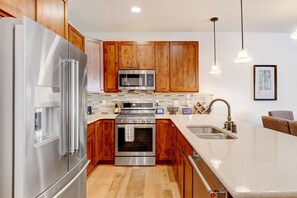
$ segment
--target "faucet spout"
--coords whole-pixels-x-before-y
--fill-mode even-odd
[[[211,111],[211,109],[214,103],[218,101],[224,102],[226,104],[228,111],[227,120],[224,124],[225,126],[223,127],[230,131],[235,132],[236,132],[236,126],[232,120],[231,115],[231,107],[229,103],[226,100],[218,98],[213,100],[210,103],[207,111],[210,113]]]

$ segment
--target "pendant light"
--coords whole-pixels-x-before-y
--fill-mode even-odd
[[[293,39],[297,39],[297,28],[291,35],[292,40]]]
[[[244,49],[244,45],[243,28],[243,11],[242,0],[240,0],[241,12],[241,34],[242,48],[239,52],[238,50],[238,55],[236,59],[233,61],[236,63],[246,63],[252,61],[252,58],[249,57],[247,52],[248,51]]]
[[[216,60],[216,36],[215,31],[216,33],[215,28],[215,22],[218,21],[218,17],[214,17],[209,20],[212,22],[213,22],[214,36],[214,65],[213,65],[211,70],[210,73],[212,74],[216,74],[221,73],[221,71],[218,66]]]

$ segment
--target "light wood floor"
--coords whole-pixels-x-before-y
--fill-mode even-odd
[[[154,167],[128,167],[124,166],[102,165],[98,165],[87,178],[87,198],[180,198],[177,184],[175,180],[172,167],[168,165],[158,165]]]

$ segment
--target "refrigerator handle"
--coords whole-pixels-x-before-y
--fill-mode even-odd
[[[74,132],[75,134],[74,148],[76,152],[79,151],[80,141],[79,126],[80,116],[80,112],[79,89],[79,61],[75,61],[75,72],[74,76],[75,80],[75,114],[75,128]]]
[[[69,133],[69,121],[68,117],[69,109],[69,94],[68,96],[69,90],[69,65],[70,65],[68,60],[62,60],[61,63],[61,68],[60,66],[61,72],[60,78],[61,82],[61,104],[62,102],[61,109],[61,118],[62,136],[62,150],[64,155],[66,155],[70,153],[69,144],[70,144],[69,139],[70,134]]]
[[[70,108],[69,110],[70,114],[69,119],[70,117],[70,143],[69,154],[73,154],[77,151],[79,150],[79,134],[78,136],[79,130],[79,92],[78,71],[78,61],[71,59],[70,62],[70,88],[69,92],[70,97],[69,100],[70,104]]]

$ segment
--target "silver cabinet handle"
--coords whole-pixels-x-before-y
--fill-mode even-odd
[[[90,162],[90,160],[87,161],[87,162],[81,170],[70,182],[55,195],[54,194],[53,198],[58,198],[68,187],[72,185],[72,183],[74,183],[77,178],[83,173]]]

